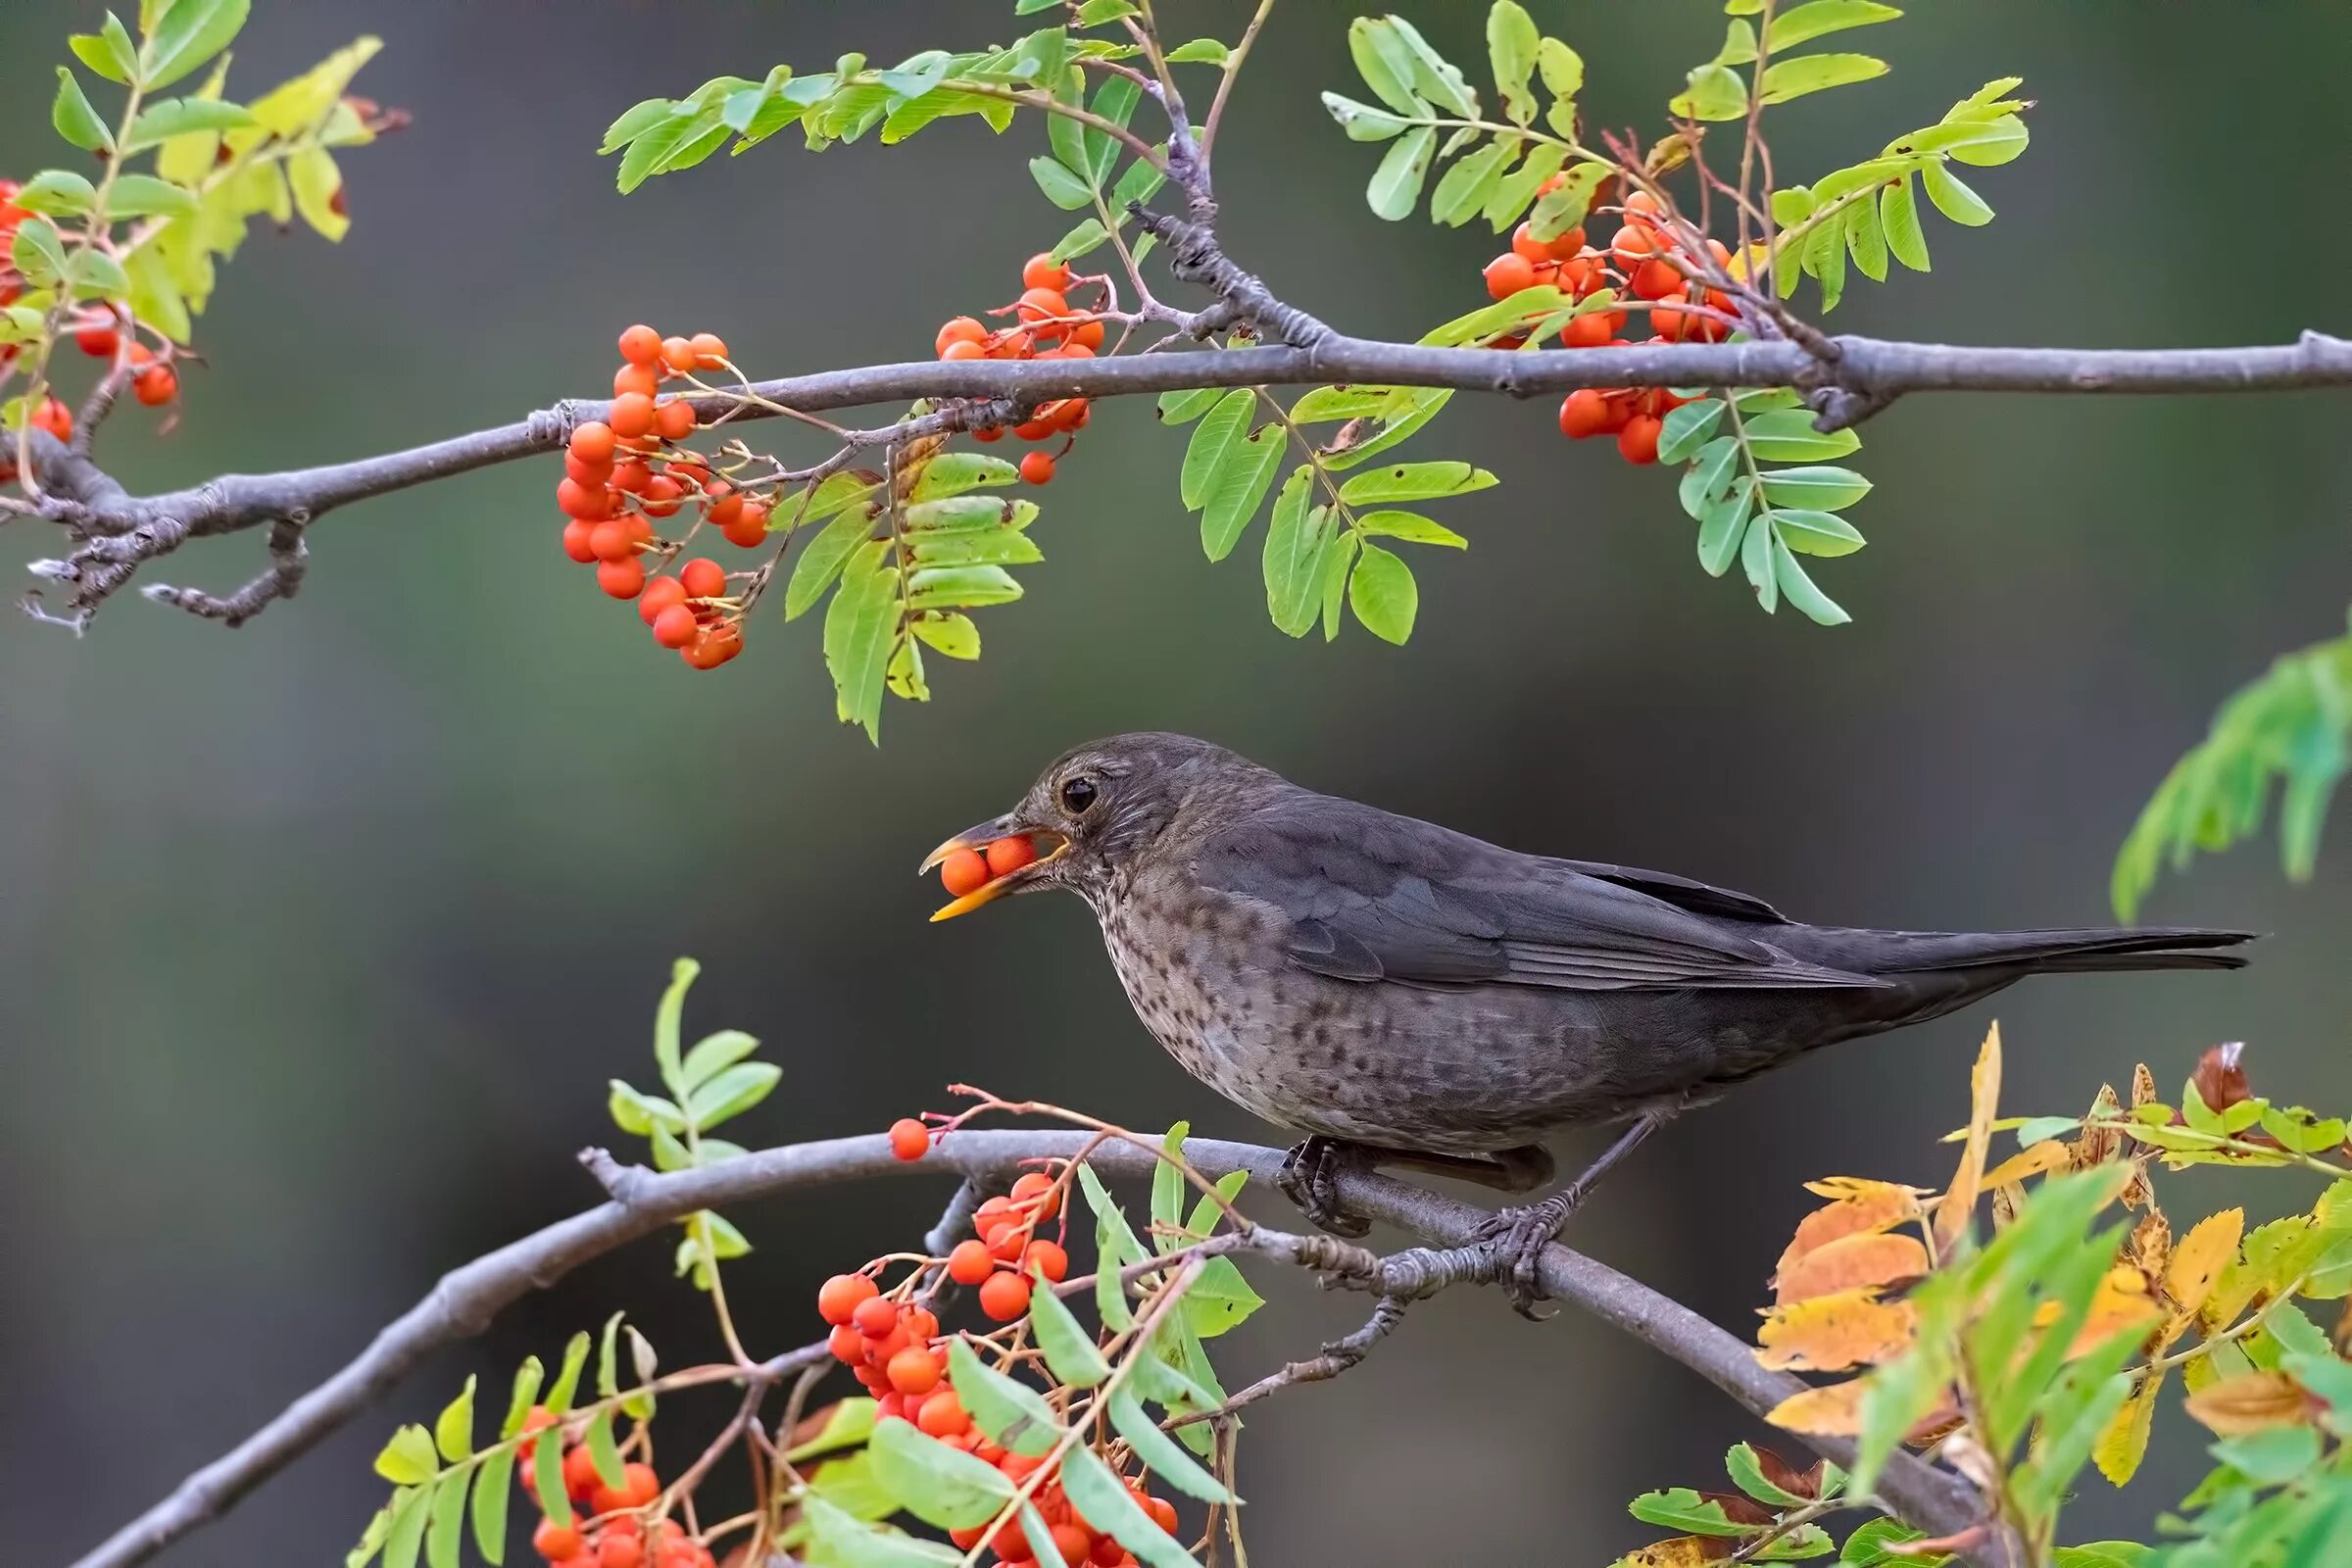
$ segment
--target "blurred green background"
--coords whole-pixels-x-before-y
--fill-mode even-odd
[[[646,1076],[649,1012],[674,954],[706,961],[689,1023],[754,1030],[788,1076],[739,1136],[770,1142],[879,1127],[965,1078],[1149,1125],[1274,1137],[1186,1079],[1133,1021],[1077,902],[1035,900],[934,930],[913,862],[947,831],[1001,808],[1063,746],[1110,730],[1168,726],[1209,735],[1320,786],[1529,849],[1663,866],[1761,893],[1799,916],[1901,927],[2098,922],[2111,854],[2146,794],[2224,696],[2282,650],[2337,630],[2352,582],[2342,395],[2127,400],[1916,396],[1867,426],[1866,551],[1819,573],[1858,623],[1825,631],[1700,574],[1668,477],[1558,440],[1550,405],[1460,402],[1411,451],[1493,466],[1503,486],[1444,510],[1473,549],[1417,553],[1424,606],[1412,645],[1291,643],[1267,626],[1253,549],[1211,568],[1174,496],[1179,445],[1141,403],[1104,405],[1045,501],[1026,602],[983,614],[986,661],[938,670],[929,707],[890,706],[880,751],[835,724],[812,624],[762,617],[735,665],[693,677],[556,552],[551,460],[357,506],[318,527],[305,594],[235,635],[124,597],[82,642],[23,620],[0,622],[0,1191],[11,1263],[0,1286],[0,1534],[11,1561],[55,1562],[90,1544],[341,1363],[448,1267],[596,1199],[571,1154],[605,1139],[604,1080]],[[349,158],[352,239],[257,233],[220,287],[175,435],[130,409],[101,451],[134,490],[358,456],[486,424],[605,384],[620,325],[719,330],[760,374],[925,356],[940,318],[1010,298],[1019,262],[1066,227],[1022,170],[1043,132],[951,121],[906,146],[803,154],[792,136],[617,199],[595,141],[627,103],[731,74],[1011,36],[1008,5],[264,0],[238,50],[231,90],[259,91],[365,30],[389,43],[359,88],[416,113],[416,128]],[[1837,326],[1928,339],[2131,346],[2269,341],[2351,324],[2325,278],[2349,242],[2340,89],[2352,48],[2334,5],[1936,4],[1866,38],[1895,74],[1775,114],[1785,178],[1854,159],[2003,73],[2039,100],[2029,156],[1974,180],[2001,217],[1984,232],[1929,221],[1936,271],[1851,292]],[[1255,1553],[1266,1563],[1596,1562],[1647,1537],[1621,1504],[1648,1485],[1707,1484],[1728,1442],[1760,1432],[1693,1377],[1573,1314],[1536,1328],[1482,1292],[1432,1302],[1354,1376],[1261,1406],[1243,1453]],[[1858,1172],[1936,1184],[1988,1008],[1807,1059],[1669,1130],[1578,1219],[1570,1240],[1744,1333],[1812,1175]],[[2144,1057],[2169,1090],[2208,1043],[2247,1039],[2258,1089],[2342,1110],[2352,1100],[2352,846],[2340,823],[2315,886],[2284,885],[2266,843],[2160,887],[2149,915],[2274,931],[2246,974],[2034,983],[2002,999],[2012,1110],[2066,1111]],[[1370,219],[1359,196],[1375,155],[1341,138],[1314,92],[1350,86],[1342,7],[1292,0],[1246,76],[1218,162],[1229,245],[1288,296],[1352,331],[1407,337],[1479,302],[1490,236]],[[625,1304],[677,1365],[714,1348],[703,1304],[649,1243],[534,1297],[166,1561],[332,1561],[382,1495],[367,1462],[389,1428]],[[759,1347],[809,1338],[815,1280],[915,1236],[946,1193],[911,1181],[752,1207],[735,1300]],[[1588,57],[1592,119],[1655,131],[1663,100],[1721,35],[1712,5],[1532,3]],[[52,68],[97,0],[20,0],[0,9],[0,165],[22,176],[61,154],[46,124]],[[1223,1360],[1245,1380],[1351,1323],[1360,1306],[1285,1278]],[[2139,1527],[2185,1489],[2197,1452],[2169,1400],[2154,1463],[2123,1498],[2091,1479],[2072,1538]],[[252,535],[184,553],[155,575],[223,588],[258,564]],[[1407,8],[1456,59],[1479,62],[1482,4]],[[1237,31],[1241,7],[1168,0],[1177,34]],[[2259,1210],[2309,1202],[2297,1177],[2232,1183]],[[20,524],[8,565],[55,548]]]

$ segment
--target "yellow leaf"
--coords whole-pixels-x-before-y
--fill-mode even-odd
[[[1963,1154],[1942,1199],[1936,1203],[1934,1231],[1939,1256],[1949,1252],[1966,1231],[1980,1196],[1991,1125],[1995,1118],[2001,1076],[2001,1046],[1997,1020],[1989,1027],[1971,1074],[1971,1115]]]
[[[1857,1437],[1860,1429],[1860,1401],[1864,1384],[1860,1378],[1824,1387],[1807,1389],[1783,1401],[1765,1416],[1768,1422],[1791,1431],[1820,1436]]]
[[[2258,1370],[2224,1379],[2190,1396],[2185,1403],[2189,1415],[2223,1437],[2245,1435],[2278,1426],[2304,1423],[2310,1414],[2303,1389],[2283,1372]]]
[[[1895,1184],[1840,1176],[1806,1184],[1809,1190],[1835,1200],[1803,1217],[1776,1266],[1776,1274],[1785,1273],[1807,1254],[1847,1237],[1879,1233],[1920,1216],[1919,1190]]]
[[[296,77],[254,101],[247,107],[267,132],[288,139],[319,122],[337,103],[357,74],[383,46],[380,37],[363,36],[301,76]]]
[[[2150,1297],[2147,1280],[2136,1267],[2120,1263],[2103,1276],[2084,1320],[2069,1349],[2070,1358],[2082,1355],[2121,1334],[2143,1334],[2155,1329],[2164,1316]]]
[[[2101,1474],[2118,1488],[2126,1485],[2140,1466],[2148,1446],[2156,1402],[2166,1375],[2161,1372],[2142,1381],[2096,1439],[2092,1457]]]
[[[1878,1233],[1848,1236],[1808,1252],[1775,1276],[1776,1302],[1784,1304],[1865,1286],[1883,1287],[1917,1279],[1929,1272],[1929,1257],[1923,1243],[1908,1235]]]
[[[1735,1539],[1687,1536],[1657,1543],[1638,1549],[1618,1559],[1612,1568],[1694,1568],[1727,1559],[1738,1544]]]
[[[2174,1314],[2183,1317],[2195,1314],[2205,1303],[2224,1268],[2234,1258],[2242,1236],[2245,1215],[2240,1208],[2230,1208],[2209,1216],[2193,1227],[2175,1248],[2165,1278],[2165,1294],[2172,1299]]]
[[[1757,1361],[1768,1369],[1837,1371],[1882,1360],[1910,1346],[1916,1333],[1917,1313],[1910,1301],[1880,1301],[1876,1287],[1864,1287],[1806,1299],[1772,1309],[1758,1333]]]
[[[2029,1178],[2067,1169],[2072,1162],[2068,1145],[2054,1140],[2045,1140],[2030,1147],[2007,1160],[1984,1177],[1983,1186],[1989,1189],[2016,1184]]]

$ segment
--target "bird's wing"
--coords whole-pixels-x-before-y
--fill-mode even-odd
[[[1351,803],[1298,792],[1257,808],[1200,844],[1191,868],[1199,883],[1289,917],[1288,956],[1299,967],[1343,979],[1442,987],[1501,983],[1578,990],[1713,988],[1869,987],[1883,981],[1804,962],[1753,935],[1770,907],[1739,895],[1653,874],[1513,854],[1449,830]]]

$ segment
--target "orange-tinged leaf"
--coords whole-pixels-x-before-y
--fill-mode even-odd
[[[2235,1256],[2243,1233],[2244,1211],[2231,1207],[2209,1216],[2193,1227],[2174,1248],[2171,1263],[2165,1275],[2165,1294],[2171,1298],[2175,1314],[2183,1318],[2195,1314],[2208,1298],[2224,1267]]]
[[[1768,1422],[1791,1431],[1818,1436],[1858,1437],[1860,1429],[1860,1402],[1864,1385],[1860,1378],[1803,1391],[1781,1402],[1765,1416]]]
[[[1687,1536],[1656,1543],[1638,1549],[1617,1560],[1611,1568],[1695,1568],[1699,1565],[1722,1561],[1730,1557],[1739,1544],[1738,1538],[1713,1538]]]
[[[2161,1281],[2167,1277],[2173,1250],[2173,1243],[2170,1222],[2158,1207],[2151,1206],[2135,1225],[2127,1238],[2124,1254],[2147,1281]]]
[[[2156,1329],[2164,1315],[2152,1298],[2146,1277],[2131,1264],[2119,1264],[2103,1276],[2082,1325],[2069,1348],[2069,1358],[2080,1356],[2121,1334],[2144,1334]]]
[[[1923,1243],[1911,1236],[1887,1232],[1848,1236],[1807,1252],[1775,1275],[1776,1302],[1783,1304],[1865,1286],[1886,1287],[1917,1279],[1929,1272],[1929,1257]]]
[[[1989,1189],[2020,1183],[2029,1178],[2065,1170],[2072,1164],[2072,1156],[2066,1144],[2056,1140],[2045,1140],[2030,1147],[2000,1164],[1983,1178],[1983,1187]]]
[[[2212,1110],[2219,1112],[2250,1097],[2250,1087],[2241,1063],[2243,1044],[2234,1042],[2212,1047],[2202,1054],[2190,1080],[2199,1099]]]
[[[2096,1439],[2091,1457],[2102,1475],[2118,1488],[2126,1485],[2140,1466],[2148,1446],[2155,1408],[2166,1374],[2161,1371],[2153,1377],[2143,1379]]]
[[[1992,1121],[1996,1118],[2001,1073],[2001,1044],[1997,1020],[1989,1026],[1971,1075],[1971,1116],[1961,1159],[1942,1199],[1936,1204],[1934,1226],[1938,1255],[1948,1254],[1965,1233],[1980,1197]]]
[[[2283,1372],[2257,1370],[2225,1379],[2190,1396],[2186,1401],[2187,1413],[2220,1436],[2230,1437],[2307,1421],[2310,1413],[2304,1390]]]
[[[1807,1183],[1808,1190],[1835,1200],[1802,1218],[1776,1266],[1776,1274],[1783,1273],[1812,1251],[1848,1237],[1878,1233],[1916,1218],[1920,1213],[1920,1190],[1896,1184],[1841,1177]]]
[[[1786,1370],[1839,1371],[1885,1359],[1911,1345],[1916,1332],[1917,1310],[1909,1301],[1881,1301],[1877,1287],[1863,1287],[1793,1302],[1770,1310],[1758,1334],[1757,1361],[1765,1367]]]

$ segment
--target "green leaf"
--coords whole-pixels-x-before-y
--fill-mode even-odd
[[[1678,485],[1678,502],[1689,515],[1703,522],[1713,507],[1731,492],[1739,450],[1738,441],[1732,436],[1718,436],[1700,449]],[[1752,479],[1740,476],[1738,483],[1751,486]]]
[[[838,1402],[824,1427],[816,1436],[790,1448],[785,1456],[796,1465],[805,1460],[861,1445],[868,1439],[877,1421],[878,1402],[868,1397],[852,1397]]]
[[[754,1037],[740,1030],[722,1030],[706,1037],[686,1054],[679,1073],[681,1085],[690,1095],[720,1072],[747,1057],[757,1051],[760,1042]]]
[[[979,632],[969,617],[957,612],[928,612],[912,618],[909,623],[911,632],[927,646],[948,657],[965,661],[978,659],[982,650]]]
[[[1395,221],[1410,215],[1416,206],[1434,156],[1437,133],[1434,126],[1419,126],[1396,141],[1386,152],[1367,188],[1366,198],[1372,212],[1383,219]]]
[[[1422,96],[1441,104],[1464,119],[1479,119],[1478,100],[1461,72],[1433,48],[1412,24],[1398,15],[1384,18],[1378,25],[1385,25],[1402,46],[1409,60],[1414,89]]]
[[[1393,644],[1402,645],[1409,637],[1417,611],[1417,586],[1408,565],[1391,551],[1366,543],[1348,582],[1348,603],[1357,619],[1377,636]]]
[[[1040,156],[1029,160],[1029,168],[1036,182],[1049,201],[1062,210],[1076,210],[1091,205],[1094,196],[1091,188],[1054,159]]]
[[[1320,100],[1350,140],[1361,142],[1376,142],[1390,139],[1401,133],[1411,123],[1407,119],[1326,90]]]
[[[143,85],[150,91],[157,90],[193,72],[230,43],[247,19],[250,0],[175,0],[150,30],[143,56]]]
[[[1074,1447],[1061,1463],[1060,1477],[1064,1492],[1072,1506],[1095,1528],[1107,1533],[1150,1568],[1198,1568],[1193,1557],[1144,1511],[1124,1485],[1088,1446]]]
[[[542,1402],[555,1414],[562,1415],[569,1412],[591,1347],[591,1337],[585,1332],[578,1332],[569,1339],[555,1384],[550,1388]]]
[[[1107,240],[1110,235],[1098,219],[1089,218],[1068,231],[1049,252],[1051,260],[1057,263],[1073,260],[1092,252]]]
[[[1846,206],[1840,220],[1848,249],[1857,269],[1874,281],[1884,281],[1888,273],[1888,252],[1876,202],[1868,197],[1854,200]]]
[[[137,50],[122,23],[114,13],[108,12],[100,33],[74,35],[69,42],[74,54],[92,71],[118,84],[128,85],[136,78],[138,72]]]
[[[504,1564],[508,1513],[516,1450],[509,1446],[493,1450],[480,1464],[471,1494],[472,1533],[477,1552],[492,1565]]]
[[[1316,597],[1320,607],[1320,618],[1326,641],[1335,641],[1341,628],[1348,582],[1362,543],[1361,536],[1352,529],[1341,528],[1335,533],[1331,548],[1324,553],[1318,572]]]
[[[1294,637],[1302,636],[1313,624],[1319,612],[1322,557],[1333,539],[1331,509],[1307,507],[1306,465],[1295,469],[1277,497],[1261,556],[1270,617],[1277,628]]]
[[[71,68],[57,67],[59,86],[52,110],[52,123],[63,138],[82,150],[95,152],[113,147],[112,133],[91,105]]]
[[[1051,1450],[1062,1431],[1053,1409],[1036,1390],[983,1363],[965,1339],[953,1340],[949,1348],[949,1376],[956,1394],[973,1420],[992,1441],[1012,1451],[1041,1456]]]
[[[1547,36],[1539,41],[1538,68],[1545,88],[1554,95],[1554,101],[1546,113],[1546,123],[1561,137],[1574,139],[1577,132],[1575,99],[1584,82],[1585,69],[1582,59],[1573,48],[1557,38]]]
[[[120,263],[103,252],[86,248],[74,253],[65,269],[64,280],[77,298],[121,299],[128,293],[128,278]]]
[[[1214,38],[1203,37],[1193,39],[1166,52],[1163,58],[1169,64],[1197,63],[1221,67],[1227,62],[1231,52],[1225,44]]]
[[[1920,169],[1921,182],[1931,201],[1947,220],[1968,226],[1980,226],[1989,223],[1994,216],[1992,209],[1972,189],[1950,172],[1941,162],[1930,162]]]
[[[1732,1521],[1719,1500],[1704,1497],[1694,1490],[1685,1486],[1643,1494],[1630,1502],[1629,1513],[1642,1522],[1693,1535],[1716,1537],[1735,1537],[1748,1534],[1753,1527]]]
[[[875,1480],[910,1513],[939,1529],[966,1529],[989,1523],[1014,1494],[1014,1484],[995,1467],[924,1434],[908,1421],[878,1422],[867,1446]]]
[[[1728,1475],[1746,1494],[1779,1509],[1807,1506],[1813,1499],[1789,1492],[1770,1480],[1764,1473],[1760,1456],[1755,1448],[1743,1442],[1733,1446],[1727,1452],[1725,1461]]]
[[[1399,389],[1399,399],[1379,422],[1377,432],[1339,451],[1325,453],[1321,459],[1322,467],[1333,472],[1355,467],[1410,437],[1446,406],[1453,394],[1451,389],[1444,388]]]
[[[440,1412],[433,1430],[435,1446],[441,1457],[453,1464],[466,1458],[472,1453],[472,1436],[473,1410],[476,1380],[469,1374],[460,1395]]]
[[[1183,424],[1200,416],[1227,396],[1227,389],[1214,387],[1172,391],[1161,393],[1156,402],[1157,416],[1165,423]]]
[[[390,1525],[383,1550],[383,1568],[413,1568],[419,1558],[434,1489],[424,1486],[397,1494],[393,1501]]]
[[[1436,461],[1387,466],[1351,477],[1341,487],[1341,499],[1349,506],[1439,498],[1469,494],[1497,484],[1495,474],[1461,461]]]
[[[821,1560],[835,1568],[956,1568],[962,1560],[962,1554],[939,1544],[918,1540],[863,1521],[813,1491],[803,1495],[799,1505],[811,1527],[814,1540],[823,1554]]]
[[[805,546],[788,582],[785,603],[786,620],[795,619],[818,602],[871,534],[873,521],[862,507],[843,511]]]
[[[616,1489],[624,1485],[626,1479],[612,1431],[613,1413],[609,1407],[597,1410],[590,1420],[584,1438],[597,1477],[608,1487]]]
[[[612,1121],[623,1131],[639,1137],[651,1136],[657,1126],[673,1134],[683,1131],[686,1124],[683,1110],[667,1099],[643,1094],[621,1080],[610,1080],[608,1109]]]
[[[1775,526],[1789,549],[1802,554],[1819,557],[1839,557],[1858,551],[1865,543],[1862,535],[1846,520],[1827,512],[1808,510],[1775,510],[1772,514]],[[1771,491],[1771,473],[1766,473],[1765,480],[1768,497]]]
[[[1201,507],[1201,541],[1205,555],[1213,563],[1229,555],[1263,502],[1289,444],[1287,433],[1279,423],[1269,422],[1227,449],[1226,455],[1208,480],[1208,488]]]
[[[700,1129],[714,1127],[760,1102],[773,1089],[781,1077],[781,1066],[767,1062],[742,1062],[718,1072],[690,1095],[685,1109]]]
[[[125,157],[180,136],[255,127],[259,123],[249,111],[233,103],[200,96],[160,101],[143,110],[132,122],[122,146],[122,155]]]
[[[439,1471],[432,1435],[423,1425],[412,1424],[400,1427],[374,1460],[375,1473],[397,1486],[416,1486],[430,1480]]]
[[[1122,1268],[1145,1260],[1150,1255],[1102,1181],[1089,1164],[1079,1169],[1080,1186],[1096,1218],[1097,1270],[1096,1295],[1098,1313],[1104,1325],[1117,1333],[1133,1327],[1134,1319],[1118,1278]]]
[[[1706,64],[1689,71],[1687,90],[1669,101],[1669,111],[1678,117],[1703,122],[1720,122],[1740,119],[1746,115],[1748,107],[1746,83],[1736,72],[1722,65]]]
[[[536,1355],[525,1358],[517,1370],[512,1386],[509,1407],[500,1428],[501,1442],[514,1438],[519,1433],[542,1384],[545,1369]]]
[[[1565,148],[1547,143],[1530,147],[1526,157],[1517,169],[1492,182],[1483,215],[1496,234],[1512,226],[1528,209],[1542,183],[1563,167],[1567,154]]]
[[[85,177],[70,172],[51,170],[40,172],[23,186],[11,200],[14,205],[25,211],[53,216],[76,216],[90,211],[95,201],[95,188]]]
[[[1190,1129],[1189,1121],[1179,1121],[1170,1127],[1163,1140],[1161,1157],[1154,1161],[1151,1195],[1151,1212],[1157,1250],[1164,1253],[1183,1244],[1177,1233],[1183,1219],[1185,1184],[1180,1166],[1183,1145]]]
[[[1917,199],[1910,180],[1907,176],[1884,188],[1880,198],[1880,217],[1886,247],[1895,258],[1914,270],[1930,270],[1929,257],[1917,208]]]
[[[2320,1460],[2322,1437],[2312,1426],[2285,1425],[2273,1427],[2215,1444],[2211,1450],[2216,1459],[2263,1485],[2282,1485],[2296,1480]]]
[[[1062,1385],[1079,1388],[1093,1388],[1108,1377],[1111,1369],[1100,1352],[1095,1338],[1087,1333],[1051,1286],[1040,1277],[1032,1291],[1029,1324],[1050,1370]]]
[[[1409,87],[1413,73],[1411,57],[1390,26],[1374,19],[1359,17],[1349,24],[1348,42],[1351,57],[1369,88],[1385,103],[1405,117],[1426,118],[1429,112]]]
[[[1255,406],[1255,394],[1246,387],[1225,393],[1201,420],[1189,442],[1180,472],[1180,497],[1187,510],[1199,510],[1205,505],[1218,472],[1247,435],[1250,416]]]
[[[1849,428],[1826,433],[1813,428],[1815,416],[1805,409],[1774,410],[1745,418],[1744,439],[1755,457],[1762,461],[1805,463],[1843,456],[1859,448],[1861,440]]]
[[[1719,399],[1703,398],[1677,406],[1666,415],[1661,431],[1657,456],[1661,464],[1681,464],[1695,456],[1707,443],[1722,419],[1727,406]]]
[[[1832,466],[1805,466],[1766,470],[1761,475],[1766,498],[1774,503],[1828,512],[1838,511],[1859,501],[1873,488],[1871,480],[1853,470]]]
[[[534,1445],[532,1462],[532,1487],[542,1513],[549,1517],[564,1517],[570,1510],[563,1474],[563,1445],[556,1439],[557,1429],[549,1428]]]
[[[1479,216],[1522,145],[1516,138],[1500,137],[1457,161],[1441,178],[1432,195],[1430,212],[1433,221],[1457,227]]]
[[[1357,531],[1366,535],[1396,538],[1407,542],[1466,549],[1469,542],[1463,536],[1428,518],[1409,512],[1383,510],[1360,514],[1356,520]]]
[[[179,186],[154,176],[135,172],[119,174],[109,195],[109,215],[115,218],[162,215],[175,217],[189,216],[197,212],[197,201],[194,195]]]
[[[1139,157],[1129,165],[1114,186],[1111,196],[1114,222],[1123,223],[1126,210],[1130,204],[1148,201],[1164,184],[1166,176],[1161,171]],[[1166,145],[1160,144],[1157,149],[1164,157]],[[1142,258],[1139,252],[1135,259],[1140,263]]]
[[[1766,31],[1766,42],[1772,54],[1781,57],[1799,44],[1836,31],[1895,20],[1902,15],[1900,9],[1867,0],[1810,0],[1773,18]]]
[[[885,564],[890,542],[878,539],[859,546],[844,568],[843,580],[828,609],[823,635],[824,660],[837,689],[837,712],[842,721],[858,723],[876,741],[888,660],[893,649],[900,612],[898,573]]]
[[[1524,126],[1534,122],[1537,104],[1528,87],[1542,40],[1539,29],[1527,11],[1515,0],[1494,0],[1487,20],[1486,34],[1492,73],[1506,118]]]
[[[1850,622],[1850,614],[1820,591],[1790,552],[1788,545],[1783,538],[1775,537],[1772,542],[1772,566],[1780,593],[1789,604],[1818,624],[1837,625]],[[1767,530],[1757,529],[1756,534],[1762,535]],[[1789,514],[1781,513],[1784,519]]]
[[[1775,542],[1768,518],[1761,518],[1747,529],[1740,558],[1743,571],[1755,593],[1759,604],[1767,614],[1777,612],[1780,591],[1774,565]]]
[[[1188,1327],[1200,1339],[1214,1338],[1238,1326],[1263,1304],[1263,1299],[1247,1281],[1230,1258],[1212,1257],[1203,1263],[1185,1294],[1181,1305]]]
[[[1759,87],[1759,100],[1766,105],[1779,104],[1821,90],[1863,81],[1886,74],[1889,69],[1884,61],[1858,54],[1832,53],[1800,57],[1776,63],[1766,69]]]
[[[687,995],[700,972],[700,963],[691,958],[674,959],[670,980],[658,1004],[654,1031],[653,1052],[662,1082],[675,1093],[682,1092],[680,1062],[680,1034],[683,1008]],[[568,1394],[569,1380],[564,1385]]]
[[[460,1470],[449,1475],[434,1488],[425,1540],[424,1556],[431,1568],[458,1568],[466,1513],[466,1502],[469,1486],[474,1478],[471,1470]]]
[[[1233,1504],[1239,1500],[1217,1479],[1194,1460],[1177,1442],[1159,1428],[1128,1390],[1121,1389],[1110,1396],[1107,1406],[1112,1427],[1126,1440],[1138,1458],[1158,1478],[1185,1494],[1215,1504]]]

